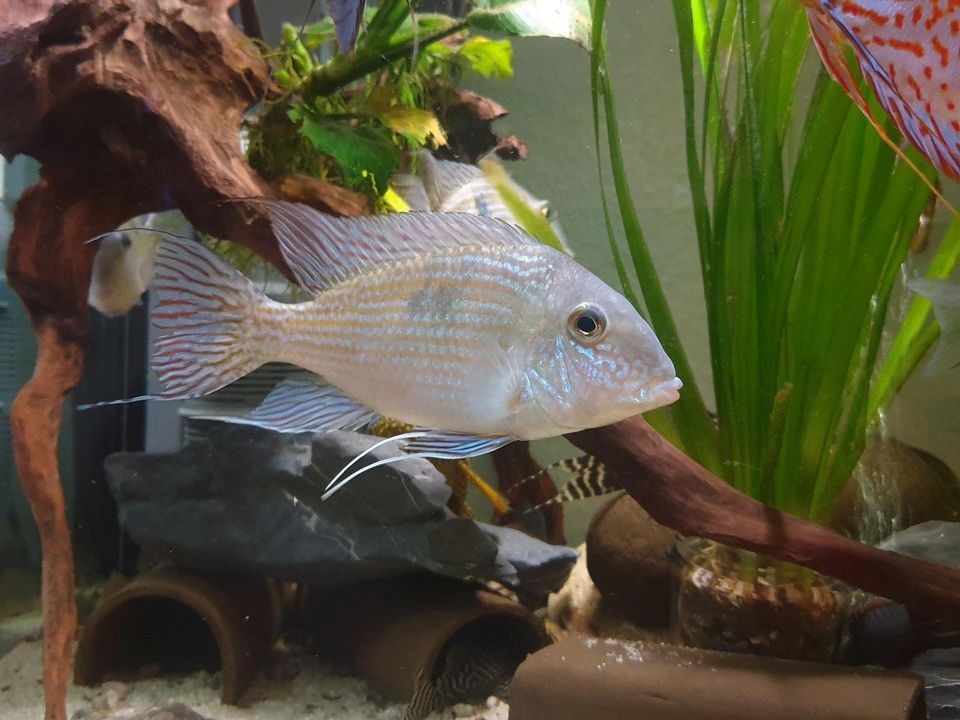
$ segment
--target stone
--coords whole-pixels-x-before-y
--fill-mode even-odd
[[[960,569],[960,522],[929,521],[908,528],[894,534],[878,544],[879,548],[899,553],[918,559],[956,569]]]
[[[861,460],[837,501],[830,524],[835,529],[870,544],[878,542],[895,530],[931,521],[960,521],[960,481],[945,463],[928,452],[909,446],[894,439],[875,437],[868,442]]]
[[[621,495],[603,507],[594,517],[588,529],[586,538],[588,571],[604,602],[629,620],[642,627],[666,627],[670,621],[672,601],[672,564],[670,558],[677,540],[677,533],[659,524],[629,495]]]
[[[285,435],[251,426],[222,424],[196,443],[169,454],[118,453],[106,458],[105,467],[112,492],[118,504],[120,522],[137,543],[182,565],[203,570],[262,574],[323,588],[420,571],[463,579],[495,580],[511,587],[545,593],[560,585],[577,555],[570,547],[548,545],[520,533],[456,517],[445,507],[450,492],[442,475],[426,460],[412,459],[363,473],[326,501],[320,499],[325,484],[353,457],[380,439],[356,433],[336,432],[313,435]],[[369,454],[370,462],[400,454],[395,443],[388,443]]]
[[[916,657],[910,666],[910,670],[922,674],[925,679],[925,691],[929,720],[960,720],[960,648],[931,649]]]

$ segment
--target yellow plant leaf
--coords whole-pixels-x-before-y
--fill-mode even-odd
[[[428,139],[432,137],[437,145],[445,145],[447,141],[445,134],[433,112],[421,109],[402,107],[393,107],[383,113],[381,119],[385,125],[394,131],[411,137],[421,144],[426,144]]]

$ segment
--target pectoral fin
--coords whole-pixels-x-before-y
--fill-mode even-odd
[[[323,499],[327,499],[357,476],[376,467],[416,458],[437,459],[459,459],[486,454],[516,439],[508,436],[478,436],[425,429],[421,429],[384,439],[363,451],[347,464],[331,481],[325,490]],[[404,454],[379,460],[363,466],[344,477],[347,471],[365,456],[380,446],[390,442],[398,442],[403,443]]]

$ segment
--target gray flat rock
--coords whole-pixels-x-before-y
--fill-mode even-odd
[[[960,569],[960,522],[928,521],[908,528],[894,534],[879,544],[879,548],[892,551],[918,559],[953,568]]]
[[[324,485],[351,459],[379,439],[363,434],[339,432],[311,435],[285,435],[251,426],[224,424],[211,432],[209,438],[170,454],[116,453],[104,462],[110,486],[119,507],[120,521],[136,542],[170,554],[175,561],[199,569],[258,573],[328,587],[422,570],[451,577],[493,580],[540,595],[559,587],[576,557],[574,549],[549,545],[518,532],[458,518],[445,508],[450,491],[442,475],[427,460],[415,459],[377,468],[356,478],[327,501],[320,500]],[[400,454],[395,444],[388,443],[369,454],[370,462]]]

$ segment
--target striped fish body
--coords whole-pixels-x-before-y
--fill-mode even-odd
[[[456,458],[482,454],[514,439],[536,439],[613,422],[675,400],[681,383],[653,331],[625,299],[569,257],[538,242],[518,228],[491,218],[466,214],[410,213],[364,218],[333,218],[302,205],[265,201],[282,254],[301,285],[315,300],[298,304],[281,304],[268,299],[245,277],[203,246],[184,239],[167,239],[158,252],[156,286],[159,302],[153,318],[161,332],[152,361],[167,399],[207,395],[270,361],[290,362],[314,374],[279,384],[250,416],[221,419],[291,432],[357,429],[384,415],[417,426],[418,446],[424,457]]]
[[[804,0],[813,38],[827,70],[882,134],[887,137],[875,119],[850,70],[843,52],[844,45],[852,49],[864,77],[872,87],[880,103],[897,127],[936,167],[955,180],[960,179],[960,83],[957,78],[960,65],[960,2],[950,0]]]
[[[321,293],[313,302],[293,305],[268,302],[258,309],[260,353],[311,370],[359,402],[385,416],[400,418],[411,424],[479,434],[505,434],[526,438],[551,436],[564,431],[523,398],[526,385],[523,370],[533,366],[542,342],[535,329],[545,325],[554,284],[564,276],[549,248],[534,245],[524,248],[470,247],[418,257],[364,273]]]

